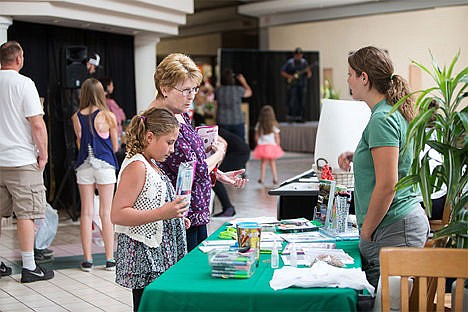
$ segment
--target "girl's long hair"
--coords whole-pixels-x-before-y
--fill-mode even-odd
[[[268,134],[274,132],[274,128],[279,126],[279,125],[276,119],[275,114],[273,107],[269,105],[266,105],[261,108],[259,115],[258,122],[258,129],[260,134],[263,135]]]
[[[111,128],[116,127],[116,123],[114,118],[112,118],[109,110],[106,103],[106,99],[103,86],[100,81],[94,78],[88,78],[83,82],[80,93],[80,104],[79,109],[81,110],[87,108],[91,106],[95,106],[104,113],[106,121]],[[91,111],[88,115],[90,127],[90,129],[94,129],[91,126]]]
[[[385,95],[388,103],[393,106],[395,104],[410,93],[409,87],[407,81],[399,75],[395,74],[393,65],[388,55],[388,53],[376,47],[369,46],[360,49],[348,56],[348,60],[349,66],[355,71],[358,76],[364,72],[368,75],[369,83],[369,88],[374,88],[379,92]],[[409,96],[399,108],[400,113],[402,114],[407,121],[412,121],[416,115],[413,96]]]
[[[108,111],[108,108],[106,102],[105,94],[103,86],[100,81],[94,78],[88,78],[83,82],[80,93],[80,110],[88,107],[93,105],[98,107],[101,111]]]

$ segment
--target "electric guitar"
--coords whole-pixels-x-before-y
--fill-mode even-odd
[[[287,78],[287,82],[288,86],[289,87],[293,86],[301,77],[304,74],[309,70],[309,67],[307,67],[302,70],[297,71],[293,74],[291,78]]]

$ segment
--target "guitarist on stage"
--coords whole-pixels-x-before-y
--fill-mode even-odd
[[[311,70],[309,64],[303,57],[302,49],[298,47],[294,52],[294,57],[287,60],[281,68],[281,76],[285,78],[288,84],[287,101],[288,109],[287,122],[303,122],[303,113],[307,90],[307,79],[311,77]]]

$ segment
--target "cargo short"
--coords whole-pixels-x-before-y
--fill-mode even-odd
[[[14,211],[17,219],[37,219],[44,218],[45,214],[46,198],[46,191],[43,179],[43,171],[39,169],[38,163],[16,167],[0,167],[0,217],[10,217]]]

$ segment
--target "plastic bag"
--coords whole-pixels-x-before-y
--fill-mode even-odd
[[[96,227],[99,232],[102,231],[102,223],[99,214],[100,204],[99,197],[100,196],[95,194],[94,197],[94,202],[93,200],[94,208],[93,223],[93,227]]]
[[[54,209],[50,204],[46,203],[45,215],[45,219],[35,219],[34,224],[35,222],[35,249],[45,249],[49,247],[54,239],[57,231],[58,225],[58,215],[57,210]]]
[[[287,288],[292,286],[305,288],[324,287],[352,288],[358,290],[366,289],[370,294],[374,294],[374,287],[367,281],[365,273],[359,268],[339,268],[329,265],[322,261],[318,261],[310,268],[300,268],[285,266],[274,271],[273,276],[270,282],[270,287],[275,290]]]

